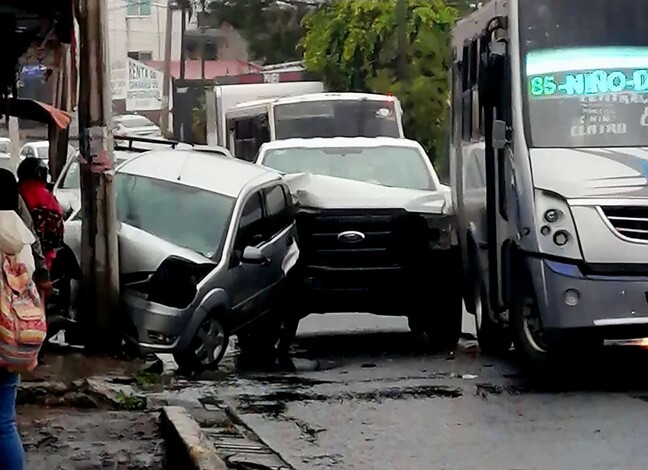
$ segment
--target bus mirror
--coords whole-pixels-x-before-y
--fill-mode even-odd
[[[496,120],[493,122],[492,135],[493,149],[500,150],[504,149],[509,142],[507,138],[507,127],[505,121],[500,120]]]

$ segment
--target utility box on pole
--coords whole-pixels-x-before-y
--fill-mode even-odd
[[[79,28],[80,32],[79,89],[79,104],[78,109],[81,158],[82,243],[83,299],[81,319],[84,337],[88,350],[95,352],[111,352],[120,346],[121,335],[118,329],[119,281],[117,230],[114,190],[112,184],[114,162],[113,157],[113,141],[110,127],[112,110],[111,106],[110,79],[107,40],[107,0],[80,0]]]

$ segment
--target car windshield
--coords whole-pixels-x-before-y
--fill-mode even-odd
[[[645,19],[648,15],[648,2],[631,0],[522,0],[520,7],[520,33],[523,68],[525,73],[527,138],[529,145],[535,147],[648,147],[648,39],[645,30]]]
[[[67,172],[64,177],[60,185],[60,189],[80,189],[80,169],[78,161],[74,160],[69,166]],[[124,158],[115,158],[115,167],[127,160]]]
[[[148,127],[154,126],[156,125],[145,117],[134,117],[136,118],[120,119],[115,122],[127,128]]]
[[[117,214],[120,221],[154,235],[175,245],[186,248],[213,259],[220,256],[235,203],[234,198],[177,183],[168,182],[142,176],[118,173],[115,179],[115,186],[117,198]]]
[[[327,137],[402,137],[400,125],[393,101],[371,100],[335,100],[307,101],[295,103],[277,104],[274,109],[276,139]]]
[[[331,176],[372,183],[386,186],[406,188],[420,190],[432,190],[436,189],[424,160],[426,156],[412,148],[393,146],[382,146],[380,147],[344,147],[310,148],[290,148],[271,150],[267,151],[262,161],[264,165],[286,174],[295,173],[309,173],[319,175]]]

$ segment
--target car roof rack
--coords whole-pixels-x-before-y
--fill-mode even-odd
[[[178,148],[178,146],[186,146],[194,151],[208,153],[227,155],[226,149],[219,147],[213,147],[202,145],[198,145],[190,143],[161,138],[136,137],[126,136],[113,136],[114,142],[115,140],[114,150],[128,151],[141,153],[156,150],[155,148],[138,147],[133,144],[139,143],[159,145],[166,145],[174,149]],[[126,145],[117,143],[117,141],[123,141],[128,143]]]
[[[115,142],[114,149],[117,150],[124,150],[136,152],[146,152],[152,150],[151,148],[143,148],[134,146],[135,143],[144,143],[160,145],[167,145],[174,149],[182,142],[159,138],[136,137],[126,136],[112,136]],[[116,141],[124,141],[128,143],[125,145],[119,144]]]

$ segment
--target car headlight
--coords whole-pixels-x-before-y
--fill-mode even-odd
[[[537,235],[540,253],[578,260],[582,259],[582,255],[578,241],[574,220],[568,204],[564,199],[556,195],[540,190],[536,190],[535,198]]]

